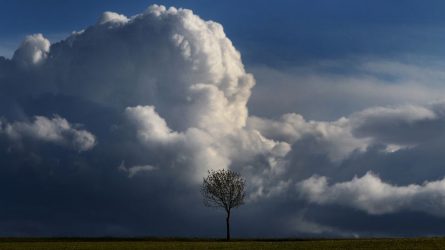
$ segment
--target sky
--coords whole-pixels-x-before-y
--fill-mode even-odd
[[[433,236],[445,234],[445,160],[442,148],[445,143],[445,65],[443,1],[267,1],[51,1],[0,0],[0,195],[0,236],[150,236],[223,237],[225,233],[224,211],[204,207],[198,188],[209,170],[232,169],[246,178],[247,191],[246,204],[232,212],[232,237],[360,237]]]

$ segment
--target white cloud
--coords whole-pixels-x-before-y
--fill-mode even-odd
[[[155,110],[153,106],[137,106],[135,107],[130,107],[126,108],[126,114],[130,121],[135,124],[138,131],[138,136],[143,142],[156,143],[156,142],[163,143],[167,143],[177,139],[179,135],[178,133],[172,131],[167,125],[165,121]]]
[[[318,204],[335,204],[352,207],[366,212],[370,214],[381,214],[394,213],[403,210],[419,211],[443,217],[445,214],[445,179],[436,181],[424,182],[422,185],[412,184],[405,186],[396,186],[384,182],[377,176],[370,171],[360,178],[355,177],[350,181],[337,183],[329,185],[326,177],[314,176],[301,182],[297,185],[300,195],[310,202]]]
[[[300,115],[293,113],[285,114],[278,120],[267,119],[253,116],[249,117],[248,122],[248,127],[252,129],[257,129],[266,137],[276,140],[281,140],[293,144],[300,140],[307,138],[313,138],[317,146],[312,150],[319,150],[327,154],[331,160],[336,161],[342,160],[349,156],[353,151],[364,152],[370,145],[381,144],[387,146],[387,152],[395,152],[401,149],[410,148],[431,138],[441,129],[439,125],[445,117],[442,111],[444,103],[436,103],[426,106],[405,105],[392,107],[377,107],[369,108],[331,122],[317,121],[307,121]]]
[[[245,128],[248,113],[246,105],[255,79],[245,71],[239,53],[225,35],[221,25],[211,21],[204,21],[189,10],[172,8],[167,9],[162,6],[152,5],[145,13],[135,16],[118,26],[109,26],[106,32],[119,37],[121,31],[144,34],[153,34],[153,36],[144,36],[144,41],[128,39],[128,50],[138,48],[137,53],[124,61],[131,63],[139,62],[137,72],[130,74],[124,72],[117,77],[125,77],[125,87],[122,91],[134,98],[123,105],[126,117],[140,142],[153,154],[168,154],[170,162],[159,162],[160,169],[176,166],[177,171],[185,171],[187,176],[199,182],[208,169],[215,169],[235,167],[245,164],[254,165],[258,157],[265,157],[269,168],[274,168],[290,149],[289,143],[268,139],[255,130]],[[85,36],[100,37],[104,31],[98,26],[70,38],[70,46],[75,47]],[[95,95],[88,97],[94,100],[114,105],[116,99],[100,99]],[[175,73],[164,70],[171,67],[175,67]],[[159,34],[159,28],[152,27],[165,27]],[[130,55],[117,54],[125,58]],[[143,98],[136,98],[143,93]],[[87,97],[91,93],[86,91]],[[110,92],[109,88],[103,91]],[[115,81],[111,79],[107,83]],[[126,105],[134,103],[138,105]]]
[[[30,35],[26,37],[20,46],[15,52],[12,59],[14,61],[21,66],[26,67],[30,67],[34,65],[40,64],[46,59],[50,49],[50,44],[49,40],[44,37],[40,33],[38,34]]]
[[[49,86],[59,92],[71,95],[80,96],[107,106],[122,108],[147,105],[155,107],[156,111],[169,125],[174,131],[184,131],[191,127],[207,130],[220,131],[224,133],[244,127],[247,116],[247,103],[254,80],[251,74],[246,73],[239,54],[225,34],[221,25],[211,21],[205,21],[186,9],[166,8],[162,6],[153,5],[143,13],[132,17],[127,21],[122,17],[114,13],[105,13],[102,18],[105,24],[119,20],[119,25],[95,25],[79,33],[74,34],[58,45],[58,50],[47,64],[46,80],[42,86]],[[95,53],[91,54],[84,53],[87,48]],[[62,66],[65,70],[57,70]]]
[[[108,12],[104,12],[98,21],[98,24],[102,25],[107,23],[118,24],[123,24],[127,22],[128,22],[129,19],[124,15],[113,12],[112,12],[106,11]]]
[[[224,131],[202,128],[191,127],[183,132],[172,131],[168,126],[165,120],[155,111],[153,106],[139,106],[126,108],[126,114],[131,125],[137,129],[136,135],[140,142],[149,149],[154,150],[159,150],[164,153],[169,153],[174,164],[188,168],[189,174],[195,180],[200,181],[209,169],[224,169],[228,168],[232,165],[247,164],[254,164],[256,157],[263,156],[269,159],[268,164],[270,168],[277,166],[277,161],[282,158],[290,151],[290,147],[287,143],[270,140],[262,136],[258,131],[249,129],[241,129],[224,133]],[[173,164],[163,163],[164,166]],[[220,127],[225,124],[219,124]]]
[[[369,108],[360,112],[353,114],[352,119],[357,120],[358,126],[362,126],[366,123],[380,123],[384,122],[388,120],[392,121],[395,120],[399,120],[402,122],[406,122],[413,123],[420,120],[429,120],[437,118],[433,111],[425,107],[420,106],[408,105],[397,107],[398,108],[390,107],[383,107]]]
[[[313,148],[321,153],[326,153],[332,161],[337,161],[342,160],[355,150],[364,151],[369,143],[369,139],[365,138],[357,138],[353,136],[348,118],[342,118],[336,121],[330,122],[306,121],[301,115],[295,114],[285,114],[277,121],[255,117],[250,117],[248,121],[248,127],[258,130],[267,137],[277,140],[283,140],[292,144],[302,139],[310,137],[315,139],[317,146]]]
[[[25,138],[29,138],[37,140],[59,144],[71,147],[79,151],[87,151],[94,147],[96,143],[96,139],[94,135],[85,130],[79,129],[71,124],[65,119],[55,115],[51,120],[43,116],[35,116],[33,122],[21,122],[17,121],[12,123],[2,123],[1,132],[11,139],[19,142]]]

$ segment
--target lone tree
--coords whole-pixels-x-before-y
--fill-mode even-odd
[[[226,224],[227,240],[230,240],[230,219],[231,209],[239,206],[244,204],[245,192],[245,181],[239,173],[229,170],[223,170],[212,170],[208,172],[208,176],[204,178],[203,183],[201,187],[201,192],[203,196],[203,201],[205,206],[209,207],[224,208],[227,214],[226,219]]]

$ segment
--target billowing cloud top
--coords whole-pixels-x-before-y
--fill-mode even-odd
[[[16,63],[24,67],[30,67],[34,65],[37,65],[45,60],[49,51],[50,47],[50,43],[48,39],[44,38],[42,34],[31,35],[26,37],[26,38],[22,43],[20,47],[16,50],[14,54],[13,59]]]
[[[271,231],[258,225],[268,225],[281,235],[292,235],[296,233],[327,233],[346,235],[361,233],[372,233],[305,212],[309,205],[318,209],[334,205],[357,212],[359,218],[406,212],[418,212],[424,216],[443,217],[442,176],[423,176],[421,180],[400,177],[384,166],[398,161],[403,163],[407,154],[427,158],[441,139],[445,111],[443,103],[368,108],[333,121],[311,121],[296,113],[283,114],[278,120],[248,115],[247,103],[255,83],[253,76],[245,71],[240,54],[226,36],[222,26],[216,22],[203,20],[190,10],[154,5],[142,13],[131,17],[106,11],[95,24],[52,45],[41,33],[26,37],[11,59],[0,58],[0,138],[1,156],[0,183],[4,202],[0,211],[5,217],[1,232],[7,235],[189,235],[214,235],[219,226],[213,212],[202,208],[198,191],[199,184],[209,169],[229,168],[240,172],[247,180],[248,202],[240,214],[238,233],[250,232],[254,235],[270,235]],[[418,172],[412,162],[405,168],[414,173]],[[430,205],[418,206],[420,200]],[[432,172],[445,175],[445,170]],[[337,184],[328,184],[328,178]],[[395,183],[385,182],[385,177]]]

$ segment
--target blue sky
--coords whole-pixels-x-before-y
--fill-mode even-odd
[[[207,170],[225,168],[240,172],[247,181],[247,203],[233,213],[233,236],[238,237],[335,237],[428,236],[445,234],[445,156],[442,151],[445,141],[445,21],[443,1],[359,1],[355,0],[279,1],[12,1],[0,0],[0,108],[0,236],[148,236],[220,237],[225,234],[223,212],[204,208],[198,190]]]
[[[247,63],[274,64],[312,60],[319,58],[330,58],[360,55],[395,57],[407,54],[419,54],[431,56],[445,56],[445,50],[442,45],[445,20],[442,14],[445,7],[444,1],[430,1],[421,4],[417,1],[334,1],[277,1],[273,3],[269,1],[224,1],[220,2],[210,1],[165,1],[157,2],[136,0],[124,3],[120,1],[39,1],[2,1],[0,24],[2,34],[0,45],[3,54],[10,55],[26,34],[42,33],[54,41],[61,39],[72,31],[81,29],[95,22],[100,14],[105,10],[115,11],[130,16],[153,3],[193,9],[201,18],[214,20],[224,24],[226,33],[243,53]]]

